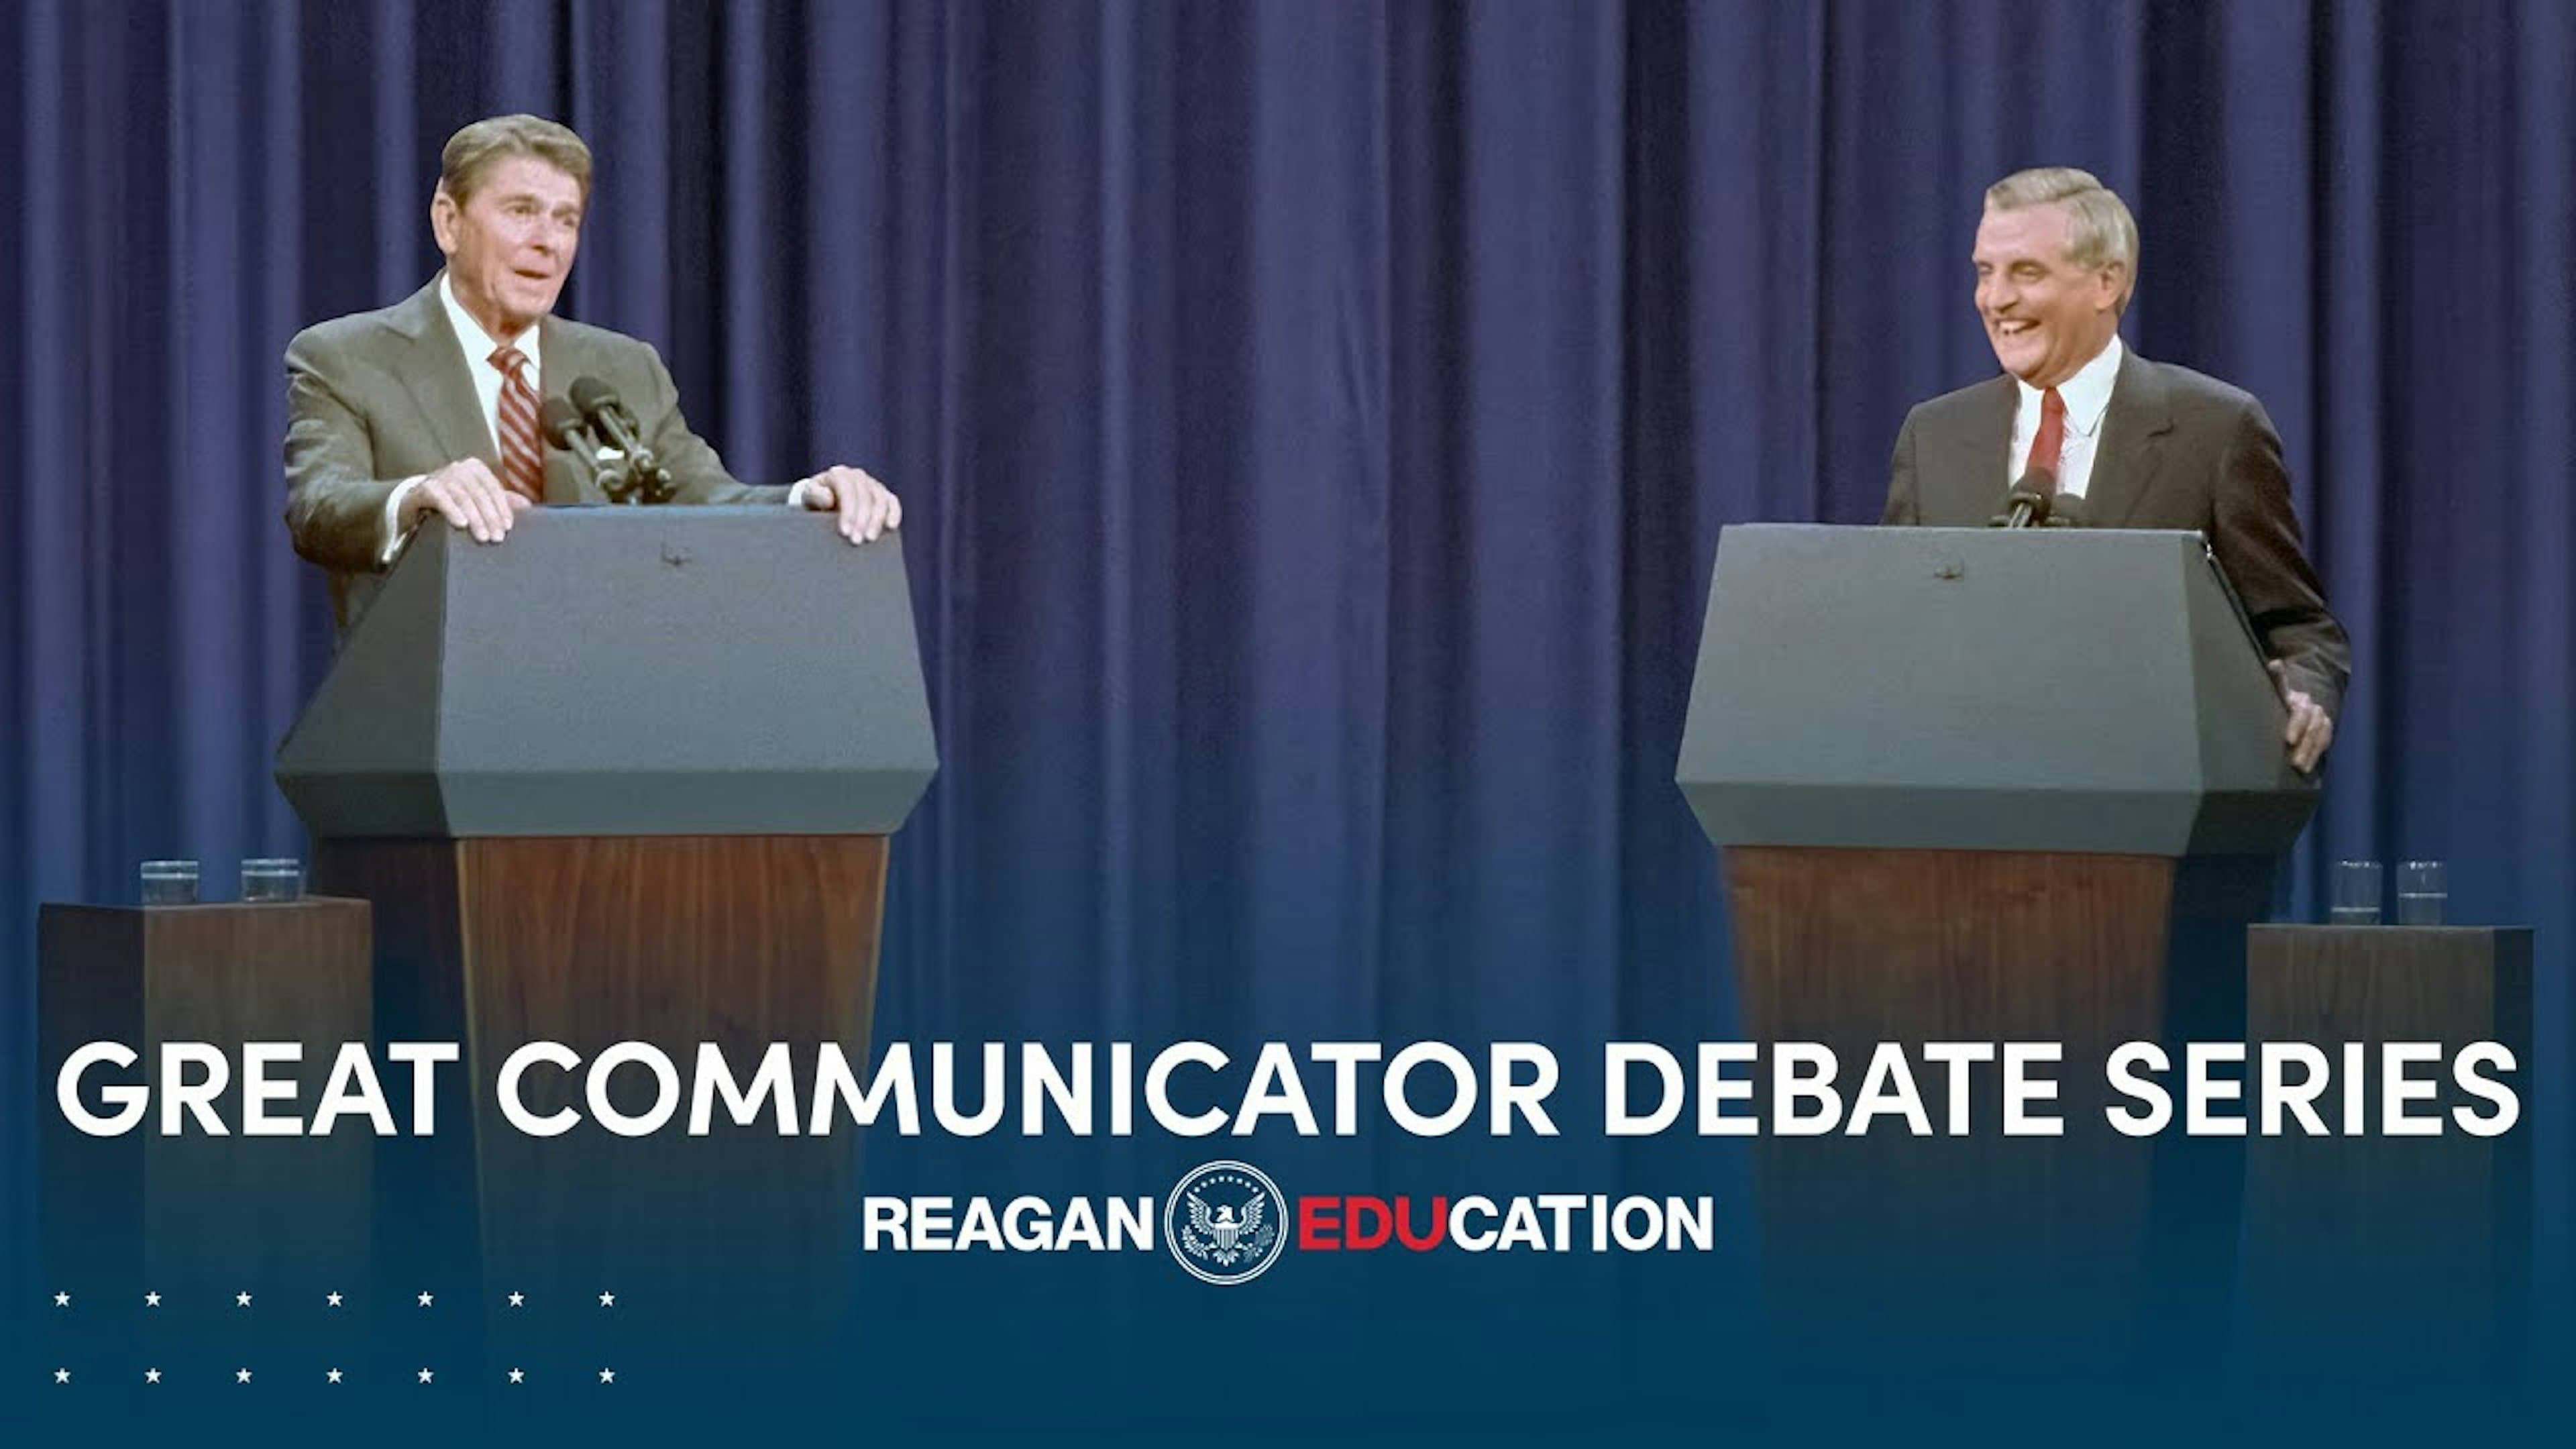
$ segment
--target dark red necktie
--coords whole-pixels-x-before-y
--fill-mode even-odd
[[[544,464],[539,432],[539,411],[536,389],[530,384],[525,370],[526,358],[517,348],[504,346],[493,353],[489,361],[502,372],[504,380],[497,409],[497,432],[501,455],[500,480],[504,486],[527,497],[532,503],[542,503],[544,495]]]
[[[2043,393],[2041,419],[2023,473],[2025,478],[2035,473],[2046,473],[2051,480],[2052,490],[2056,489],[2064,440],[2065,405],[2058,390],[2052,386]]]

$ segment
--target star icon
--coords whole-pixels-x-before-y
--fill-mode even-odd
[[[599,1305],[603,1307],[614,1307],[616,1299],[613,1292],[602,1292],[599,1296]]]
[[[54,1373],[54,1382],[59,1385],[68,1384],[71,1378],[70,1370],[59,1367]]]
[[[147,1384],[156,1385],[161,1382],[161,1371],[156,1368],[147,1368],[144,1378]]]
[[[58,1291],[53,1296],[55,1308],[63,1308],[70,1306],[71,1299],[68,1293]]]
[[[508,1296],[508,1306],[515,1308],[524,1307],[525,1293],[513,1291]]]
[[[329,1384],[341,1384],[343,1377],[343,1372],[336,1368],[332,1368],[327,1371],[326,1378]]]
[[[252,1295],[247,1292],[236,1292],[236,1306],[246,1308],[252,1305]]]
[[[161,1304],[161,1295],[156,1291],[148,1291],[144,1297],[145,1307],[150,1308],[158,1308]]]
[[[249,1384],[252,1379],[252,1372],[245,1367],[236,1370],[236,1384]]]
[[[524,1383],[525,1375],[523,1370],[515,1367],[508,1372],[508,1380],[512,1385]]]
[[[343,1306],[343,1296],[340,1292],[334,1291],[326,1294],[326,1307],[337,1308]]]
[[[610,1369],[602,1369],[599,1374],[599,1381],[603,1384],[613,1384],[615,1380],[615,1372]]]
[[[425,1367],[418,1370],[417,1379],[420,1384],[431,1384],[434,1378],[433,1371]]]
[[[418,1306],[425,1308],[433,1306],[434,1297],[430,1292],[422,1292],[417,1295]]]

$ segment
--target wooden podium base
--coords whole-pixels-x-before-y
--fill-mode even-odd
[[[2268,909],[2272,862],[2042,853],[1729,847],[1723,856],[1745,1033],[1756,1042],[1820,1042],[1834,1049],[1846,1108],[1880,1042],[1907,1050],[1935,1135],[1917,1139],[1902,1120],[1879,1119],[1865,1136],[1761,1137],[1752,1145],[1765,1289],[1775,1322],[1797,1322],[1846,1342],[1892,1348],[1922,1336],[1930,1312],[1963,1353],[1993,1335],[2030,1338],[2035,1349],[2112,1364],[2139,1338],[2223,1326],[2241,1160],[2231,1146],[2123,1137],[2105,1124],[2104,1061],[2122,1042],[2241,1036],[2244,926]],[[1974,1067],[1969,1136],[1949,1137],[1946,1073],[1921,1057],[1929,1042],[2061,1043],[2056,1095],[2041,1110],[2065,1123],[2062,1137],[2004,1137],[1998,1067]]]
[[[856,1135],[844,1124],[821,1137],[804,1136],[819,1047],[836,1044],[864,1082],[887,859],[885,836],[332,840],[316,847],[315,882],[377,903],[378,1036],[466,1043],[447,1128],[406,1166],[387,1212],[413,1245],[456,1270],[479,1270],[489,1295],[592,1296],[649,1276],[666,1306],[751,1315],[794,1286],[837,1280],[856,1244]],[[621,1137],[598,1125],[588,1070],[607,1047],[650,1043],[677,1069],[679,1093],[673,1117],[645,1136]],[[772,1043],[789,1046],[797,1136],[780,1136],[771,1114],[737,1127],[719,1099],[708,1136],[688,1134],[702,1043],[720,1047],[734,1082],[747,1089]],[[505,1059],[531,1042],[556,1042],[579,1056],[580,1067],[531,1066],[516,1098],[532,1118],[579,1112],[581,1124],[560,1136],[534,1136],[504,1118],[496,1088]],[[638,1117],[654,1106],[656,1074],[638,1064],[606,1076],[609,1105]]]

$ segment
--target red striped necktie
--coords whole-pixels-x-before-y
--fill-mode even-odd
[[[2043,472],[2050,477],[2052,488],[2057,486],[2065,433],[2065,403],[2056,387],[2045,389],[2042,400],[2041,418],[2023,473],[2024,478]]]
[[[528,358],[514,347],[504,346],[492,353],[490,361],[504,376],[497,412],[497,433],[501,456],[500,480],[504,486],[527,497],[533,503],[544,502],[544,463],[539,431],[539,410],[537,392],[528,379],[525,367]]]

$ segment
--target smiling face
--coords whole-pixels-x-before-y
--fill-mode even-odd
[[[513,154],[490,164],[461,203],[442,187],[432,201],[433,230],[459,304],[498,342],[512,338],[552,311],[576,255],[584,206],[583,188],[573,176],[543,159]]]
[[[2126,284],[2125,268],[2117,261],[2096,267],[2082,267],[2069,255],[2070,221],[2065,206],[2051,203],[2006,210],[1987,209],[1978,229],[1973,256],[1977,285],[1974,299],[1999,363],[2033,387],[2048,388],[2063,383],[2101,352],[2115,333]]]

